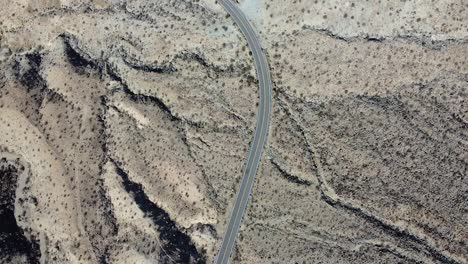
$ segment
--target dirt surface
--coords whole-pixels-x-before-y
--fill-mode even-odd
[[[220,244],[254,130],[257,101],[257,79],[247,44],[231,18],[214,0],[185,1],[179,0],[144,1],[97,0],[93,1],[43,0],[39,1],[14,0],[3,1],[0,15],[0,223],[0,263],[212,263]],[[467,231],[468,107],[468,5],[462,1],[315,1],[243,0],[238,2],[257,30],[269,62],[273,83],[273,111],[268,142],[231,261],[235,263],[468,263]]]

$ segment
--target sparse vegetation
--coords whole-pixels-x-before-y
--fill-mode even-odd
[[[0,193],[0,221],[14,228],[15,241],[0,228],[0,262],[57,263],[181,263],[212,263],[219,245],[239,184],[257,116],[258,99],[256,74],[249,48],[231,18],[212,0],[125,1],[79,1],[5,1],[0,12]],[[465,263],[467,259],[465,218],[466,198],[466,153],[468,49],[466,26],[468,9],[462,1],[447,0],[426,4],[403,1],[299,1],[250,1],[262,10],[247,10],[259,34],[271,68],[274,89],[273,116],[267,145],[233,256],[232,263]],[[242,0],[242,9],[250,7]]]

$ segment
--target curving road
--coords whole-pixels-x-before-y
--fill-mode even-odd
[[[269,127],[271,111],[271,84],[270,75],[266,59],[257,37],[252,27],[243,13],[231,0],[217,0],[230,15],[238,26],[245,37],[252,53],[259,83],[259,98],[260,98],[257,116],[257,124],[253,140],[249,151],[240,186],[231,214],[221,247],[215,262],[219,264],[229,263],[230,256],[234,245],[241,222],[252,188],[255,176],[264,147],[267,139]]]

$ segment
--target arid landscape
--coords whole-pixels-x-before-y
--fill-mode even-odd
[[[259,105],[258,80],[251,50],[233,18],[214,0],[1,0],[0,15],[0,263],[94,263],[98,264],[157,263],[213,263],[222,243],[255,130]],[[460,0],[419,1],[311,0],[238,0],[238,4],[257,33],[268,62],[272,88],[271,117],[267,139],[247,208],[230,259],[230,263],[391,263],[468,264],[468,2]]]

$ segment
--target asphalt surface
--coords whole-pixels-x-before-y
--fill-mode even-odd
[[[253,57],[259,83],[259,103],[257,117],[257,123],[253,140],[249,151],[240,186],[231,214],[225,234],[217,257],[215,261],[218,264],[222,264],[229,263],[231,253],[235,243],[244,212],[252,190],[254,179],[268,135],[271,111],[271,81],[267,61],[262,49],[259,41],[252,27],[243,13],[231,0],[217,0],[230,15],[240,29],[247,41]]]

